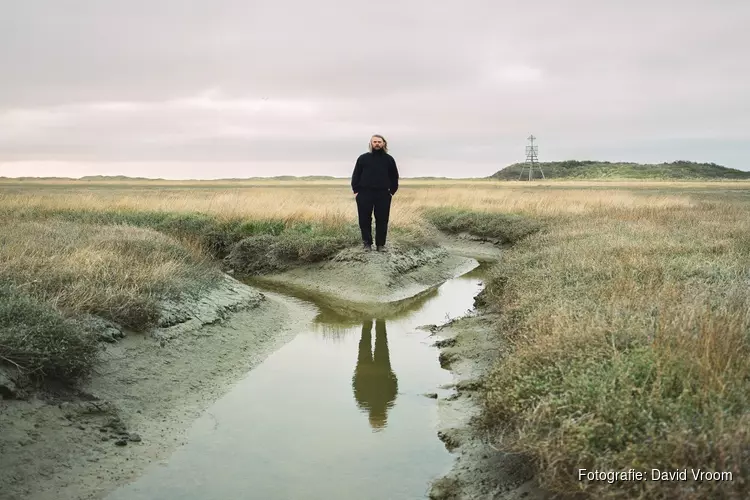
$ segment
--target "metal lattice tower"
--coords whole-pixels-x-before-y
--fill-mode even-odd
[[[528,137],[529,143],[526,147],[526,161],[522,166],[520,175],[518,176],[520,181],[525,168],[529,168],[528,181],[532,181],[534,167],[538,168],[543,179],[545,179],[544,174],[538,160],[538,147],[534,143],[535,137],[532,135]]]

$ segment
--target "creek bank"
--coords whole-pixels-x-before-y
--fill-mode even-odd
[[[221,285],[203,294],[185,297],[180,300],[163,301],[161,309],[161,313],[157,326],[149,332],[150,336],[158,340],[169,340],[181,335],[198,330],[202,327],[226,320],[231,314],[259,307],[265,301],[265,294],[225,274]]]
[[[144,334],[134,333],[96,317],[78,319],[89,327],[99,329],[103,348],[102,359],[94,374],[76,388],[49,383],[41,390],[27,394],[15,393],[25,399],[2,399],[0,403],[0,499],[57,499],[65,500],[102,498],[106,493],[136,477],[148,463],[168,458],[174,449],[182,443],[192,422],[242,376],[279,348],[314,318],[315,311],[296,302],[270,298],[227,275],[221,286],[204,294],[165,304],[158,326]]]
[[[391,310],[395,304],[406,301],[432,289],[449,279],[454,278],[477,267],[476,259],[454,254],[442,247],[426,248],[400,248],[395,244],[385,252],[370,251],[349,248],[339,252],[329,261],[301,266],[284,272],[252,278],[258,283],[281,290],[286,290],[299,296],[314,295],[316,299],[343,313],[355,314],[362,313],[377,316]]]
[[[497,261],[500,257],[502,250],[508,247],[508,243],[496,238],[488,237],[481,237],[466,233],[459,233],[455,235],[444,235],[438,240],[441,247],[453,255],[468,257],[483,262],[490,262]]]
[[[501,333],[496,331],[497,316],[484,311],[481,295],[474,298],[475,309],[469,314],[440,325],[425,325],[421,328],[431,332],[436,339],[433,345],[439,349],[439,363],[454,375],[453,394],[438,400],[440,420],[438,435],[445,445],[447,450],[456,456],[455,464],[449,473],[433,482],[429,491],[429,499],[436,500],[486,499],[491,500],[548,500],[554,496],[537,485],[533,463],[527,457],[502,452],[491,442],[481,422],[481,393],[486,375],[495,363],[503,354],[504,340]],[[472,258],[488,263],[497,262],[506,243],[498,240],[463,233],[456,236],[445,236],[441,241],[441,246],[453,254]]]
[[[476,312],[443,325],[430,328],[438,339],[435,344],[440,350],[441,365],[455,376],[455,394],[438,401],[441,426],[438,435],[450,452],[456,455],[456,461],[451,471],[432,484],[429,494],[430,500],[458,500],[467,499],[514,500],[518,499],[537,500],[553,498],[549,494],[538,487],[535,480],[533,463],[523,456],[501,452],[492,444],[482,426],[480,417],[481,395],[484,376],[501,354],[503,340],[493,327],[496,320],[493,316]]]

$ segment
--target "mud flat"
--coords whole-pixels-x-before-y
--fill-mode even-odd
[[[194,420],[244,374],[293,337],[299,329],[313,318],[315,311],[292,302],[268,298],[258,291],[227,276],[222,286],[202,296],[164,305],[160,326],[144,335],[123,331],[113,324],[100,321],[103,336],[111,336],[96,374],[78,389],[51,387],[22,399],[0,399],[0,499],[88,499],[101,498],[116,487],[131,480],[149,463],[167,458],[183,441],[186,431]]]

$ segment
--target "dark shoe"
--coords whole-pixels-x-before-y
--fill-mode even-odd
[[[367,243],[364,243],[363,245],[363,249],[366,251],[372,251],[372,245]]]

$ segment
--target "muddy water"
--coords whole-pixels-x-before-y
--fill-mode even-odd
[[[109,495],[109,500],[162,499],[327,499],[425,499],[430,482],[450,470],[453,459],[437,436],[439,425],[436,400],[425,396],[426,392],[448,397],[452,390],[440,388],[453,382],[449,372],[440,368],[433,337],[419,326],[441,323],[469,312],[481,285],[481,267],[399,306],[378,318],[341,316],[331,307],[316,305],[320,311],[312,324],[250,373],[196,421],[185,443],[167,461],[153,465],[139,479]],[[300,301],[271,291],[269,296],[284,300]]]

